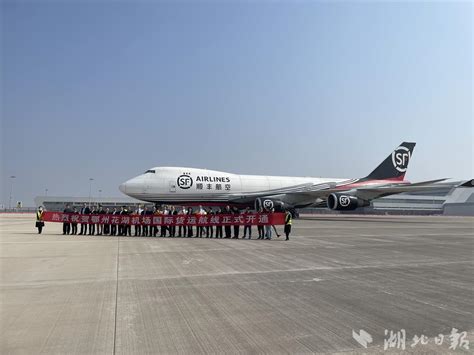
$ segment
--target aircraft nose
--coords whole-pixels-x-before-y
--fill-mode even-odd
[[[136,177],[131,179],[130,179],[119,185],[119,190],[126,195],[133,197],[135,197],[135,196],[143,193],[145,189],[145,185],[146,181],[141,177]]]
[[[126,194],[126,191],[127,183],[125,182],[119,185],[119,189],[122,193]]]

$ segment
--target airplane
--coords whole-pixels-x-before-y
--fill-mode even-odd
[[[121,192],[131,197],[144,201],[159,204],[193,206],[193,205],[216,206],[232,205],[241,208],[249,206],[259,209],[290,210],[313,206],[326,206],[332,210],[343,211],[352,210],[370,205],[370,201],[385,196],[401,193],[434,189],[434,184],[447,179],[441,179],[411,183],[404,179],[416,142],[403,142],[376,168],[367,177],[355,179],[243,175],[204,169],[177,167],[153,167],[142,174],[123,183],[119,187]]]

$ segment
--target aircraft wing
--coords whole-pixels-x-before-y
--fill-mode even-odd
[[[439,186],[433,184],[447,179],[438,179],[436,180],[427,181],[416,183],[399,186],[385,186],[371,188],[369,187],[363,187],[356,189],[355,196],[368,201],[374,199],[395,194],[407,192],[414,192],[429,191],[441,188]]]
[[[351,181],[340,184],[333,182],[318,184],[306,184],[298,185],[282,189],[278,189],[267,191],[255,192],[237,195],[230,200],[234,202],[249,202],[253,201],[257,198],[268,198],[282,195],[287,199],[298,201],[309,201],[319,199],[326,199],[332,193],[346,193],[350,191],[349,195],[356,196],[364,200],[370,201],[370,200],[386,196],[405,192],[426,191],[434,190],[440,188],[435,183],[446,180],[446,178],[426,181],[415,183],[409,183],[402,185],[396,185],[390,184],[383,186],[372,187],[368,186],[363,186],[352,188],[349,187]],[[347,185],[348,189],[344,189],[345,185]]]

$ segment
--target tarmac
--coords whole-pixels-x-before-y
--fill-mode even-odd
[[[212,353],[371,353],[449,353],[456,344],[455,353],[474,353],[474,217],[317,216],[295,220],[290,242],[281,237],[269,241],[253,240],[79,236],[62,236],[61,224],[47,223],[41,236],[36,233],[33,214],[2,214],[0,218],[0,243],[1,271],[0,286],[1,354],[64,353],[89,354],[176,353],[189,354]]]

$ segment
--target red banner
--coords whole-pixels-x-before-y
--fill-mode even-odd
[[[128,214],[124,215],[96,214],[80,214],[68,213],[45,211],[43,215],[44,221],[49,222],[71,223],[92,224],[127,225],[162,226],[205,226],[248,225],[283,225],[285,217],[284,213],[268,213],[230,214],[202,215],[197,214],[189,215],[140,215]]]

